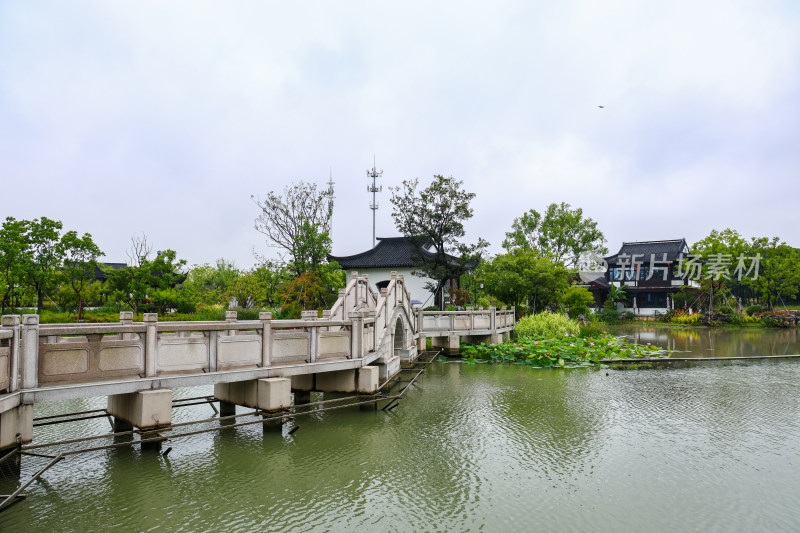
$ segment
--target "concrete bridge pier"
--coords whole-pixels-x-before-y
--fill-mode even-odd
[[[370,365],[361,367],[357,369],[345,370],[331,372],[319,373],[315,375],[315,389],[322,392],[361,393],[373,393],[378,390],[379,382],[379,367]]]
[[[171,424],[172,399],[172,391],[168,389],[156,389],[108,396],[107,405],[107,412],[114,417],[114,432],[129,431],[135,427],[143,431],[142,440],[159,436],[158,429]],[[142,449],[160,449],[161,441],[142,443]]]
[[[273,418],[274,413],[291,406],[291,378],[264,378],[260,379],[228,383],[214,384],[214,397],[220,401],[221,410],[219,414],[223,415],[223,403],[227,411],[232,405],[235,412],[235,405],[241,405],[266,411],[273,412],[265,415],[263,426],[265,432],[282,431],[283,417]]]
[[[460,339],[459,335],[455,335],[451,334],[451,335],[436,337],[432,337],[432,349],[441,348],[446,355],[458,355],[460,352]]]
[[[33,438],[33,405],[19,405],[0,414],[0,456],[4,455],[14,448],[21,444],[31,442]]]
[[[291,376],[291,387],[294,398],[294,405],[300,405],[310,403],[311,399],[311,393],[314,389],[315,383],[314,374],[307,374],[303,375]]]

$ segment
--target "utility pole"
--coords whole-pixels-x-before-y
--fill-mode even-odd
[[[375,163],[375,155],[374,158],[372,170],[367,169],[366,173],[368,178],[372,178],[372,184],[367,187],[368,192],[372,193],[372,200],[370,204],[370,208],[373,213],[373,221],[372,243],[374,249],[376,240],[376,212],[378,208],[378,204],[376,200],[376,193],[381,192],[382,190],[382,186],[376,186],[376,179],[382,176],[383,170],[377,171]]]

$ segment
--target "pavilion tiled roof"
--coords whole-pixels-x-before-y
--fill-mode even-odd
[[[328,259],[337,262],[344,269],[395,268],[411,268],[420,266],[419,260],[415,258],[412,249],[413,244],[404,237],[377,237],[378,242],[374,248],[364,252],[347,256],[337,256],[329,255]],[[435,259],[435,254],[421,247],[420,253],[428,259]],[[454,263],[459,260],[448,253],[447,257]]]
[[[623,242],[622,246],[617,254],[604,258],[610,266],[618,263],[618,257],[623,254],[628,255],[626,262],[631,262],[632,256],[637,255],[636,260],[640,262],[645,262],[650,260],[651,255],[654,255],[656,261],[662,261],[666,252],[666,260],[670,262],[675,262],[679,260],[681,253],[686,253],[688,249],[686,239],[635,242]]]

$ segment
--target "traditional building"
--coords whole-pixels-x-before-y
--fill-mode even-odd
[[[435,281],[428,278],[415,276],[411,273],[419,269],[420,263],[419,258],[412,248],[413,244],[403,237],[377,237],[378,242],[375,247],[367,251],[347,256],[337,256],[329,255],[328,259],[336,262],[346,271],[357,271],[361,274],[367,274],[372,285],[378,290],[387,286],[390,280],[392,271],[404,275],[405,283],[412,297],[414,305],[425,306],[435,305],[437,299],[433,293],[424,286]],[[457,286],[457,280],[447,280],[444,284],[443,293],[444,305],[449,304],[449,290]],[[436,254],[424,247],[420,247],[418,253],[432,260]],[[458,261],[456,257],[447,255],[454,264]]]
[[[679,263],[689,255],[689,249],[685,239],[636,242],[624,242],[618,253],[605,258],[608,267],[604,278],[594,285],[606,291],[612,285],[624,287],[628,298],[627,302],[620,310],[629,311],[641,316],[651,316],[668,311],[674,307],[671,295],[685,286],[698,287],[697,283],[680,272]]]

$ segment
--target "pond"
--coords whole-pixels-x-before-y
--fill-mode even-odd
[[[723,366],[651,370],[534,369],[513,365],[436,363],[428,370],[420,387],[410,389],[398,410],[363,412],[355,408],[316,414],[296,421],[300,428],[296,433],[263,434],[259,424],[198,435],[168,442],[173,449],[167,457],[136,448],[99,451],[67,458],[27,489],[28,499],[0,514],[0,531],[99,531],[104,529],[186,531],[616,531],[787,531],[800,529],[800,416],[800,362],[767,360]],[[108,431],[108,421],[102,419],[36,429],[38,442]],[[105,406],[102,398],[36,405],[36,416]],[[207,404],[174,409],[174,421],[203,418],[213,414]],[[25,456],[22,477],[27,478],[48,460]],[[176,396],[190,397],[211,392],[206,388],[176,390]],[[0,483],[0,492],[8,494],[15,484],[8,480]]]
[[[763,328],[759,327],[731,328],[713,328],[697,327],[681,328],[640,325],[623,325],[612,327],[612,332],[616,335],[624,335],[633,342],[644,344],[650,343],[673,351],[673,357],[731,357],[785,355],[800,355],[800,336],[797,328]]]

